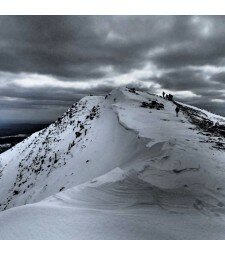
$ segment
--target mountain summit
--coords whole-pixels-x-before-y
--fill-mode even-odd
[[[104,97],[90,96],[84,98],[70,108],[56,121],[46,128],[34,134],[4,153],[0,155],[0,229],[0,239],[225,239],[225,118],[210,113],[198,108],[167,100],[158,96],[131,88],[122,87],[113,91]],[[181,110],[177,118],[175,111],[177,105]]]

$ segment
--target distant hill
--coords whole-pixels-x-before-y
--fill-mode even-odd
[[[9,149],[29,136],[33,133],[38,131],[48,126],[50,124],[42,124],[18,123],[10,123],[6,124],[0,124],[0,153],[1,153]]]

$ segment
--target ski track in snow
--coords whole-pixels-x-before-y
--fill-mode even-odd
[[[10,150],[0,155],[0,201],[2,210],[15,207],[0,213],[0,239],[7,239],[225,239],[225,233],[225,171],[224,167],[225,163],[224,151],[215,148],[211,145],[214,141],[224,142],[224,138],[214,135],[212,143],[204,142],[206,137],[181,111],[179,117],[175,117],[175,105],[171,102],[146,92],[134,91],[126,88],[114,89],[107,98],[101,97],[86,97],[67,111],[62,118],[44,130],[36,133]],[[165,106],[160,110],[141,107],[142,102],[151,102],[154,101]],[[201,112],[215,122],[218,116],[205,112]],[[218,115],[221,124],[224,119]]]

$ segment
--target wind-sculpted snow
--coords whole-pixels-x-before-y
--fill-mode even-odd
[[[0,217],[0,237],[3,239],[224,239],[224,228],[223,219],[215,213],[224,213],[218,210],[209,214],[207,206],[200,200],[195,199],[193,195],[184,188],[170,189],[163,189],[153,185],[144,179],[142,174],[130,169],[116,168],[108,173],[87,183],[57,194],[36,204],[19,207],[3,212]]]
[[[133,133],[127,133],[125,129],[119,125],[116,116],[111,109],[111,105],[101,97],[91,97],[82,99],[79,103],[74,105],[60,118],[54,123],[47,128],[34,134],[26,140],[0,156],[0,206],[2,210],[15,206],[39,201],[46,197],[73,186],[82,183],[107,172],[118,165],[129,159],[142,146]]]
[[[1,195],[3,210],[16,205],[21,205],[45,199],[38,203],[14,208],[0,213],[0,238],[5,239],[225,239],[225,152],[221,146],[216,146],[218,142],[224,144],[224,138],[217,129],[205,130],[202,126],[192,121],[191,114],[197,115],[201,122],[203,117],[214,122],[217,117],[195,109],[199,113],[184,110],[176,117],[175,104],[160,97],[133,89],[121,88],[113,91],[105,97],[89,97],[84,99],[70,109],[63,117],[46,129],[34,135],[1,156],[2,175],[1,180]],[[222,126],[223,118],[219,117]]]

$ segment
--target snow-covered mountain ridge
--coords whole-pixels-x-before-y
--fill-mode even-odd
[[[176,105],[172,102],[146,92],[126,88],[114,89],[107,97],[86,97],[72,107],[60,118],[46,129],[36,133],[0,156],[0,202],[2,210],[15,207],[0,213],[0,238],[69,239],[194,239],[225,239],[225,167],[225,141],[223,133],[225,118],[179,103],[182,110],[177,118],[174,110]],[[27,225],[32,226],[32,233],[27,229]]]
[[[127,133],[125,129],[117,123],[117,117],[111,109],[111,104],[102,97],[90,97],[82,99],[79,103],[74,105],[60,118],[54,123],[47,128],[34,134],[26,140],[0,156],[0,164],[1,168],[0,175],[0,202],[2,210],[15,206],[35,202],[65,189],[84,182],[105,173],[120,164],[132,157],[132,155],[138,148],[135,135],[131,133]],[[124,137],[122,142],[116,137]],[[126,153],[127,148],[131,149]],[[95,171],[90,169],[96,169]]]

